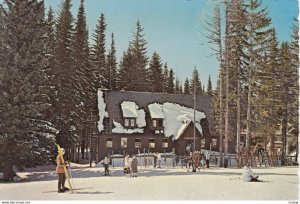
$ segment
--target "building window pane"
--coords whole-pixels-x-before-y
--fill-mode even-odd
[[[154,138],[150,138],[149,141],[149,148],[155,148],[155,139]]]
[[[135,148],[141,148],[141,139],[140,138],[136,138],[135,141]]]
[[[125,119],[125,127],[128,127],[129,125],[129,119]]]
[[[106,141],[106,147],[111,148],[112,148],[113,144],[112,138],[107,138]]]
[[[159,127],[163,127],[163,120],[158,120],[158,122],[157,126]]]
[[[121,138],[121,148],[127,148],[127,138]]]
[[[152,123],[153,121],[153,127],[157,127],[157,120],[153,119]]]
[[[134,127],[135,127],[135,119],[131,119],[130,122],[131,120],[131,125],[129,126]]]
[[[162,142],[162,146],[163,148],[167,148],[168,146],[168,139],[163,139]]]
[[[212,147],[215,148],[217,147],[217,139],[212,139]]]

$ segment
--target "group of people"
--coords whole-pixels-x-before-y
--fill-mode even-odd
[[[209,168],[210,158],[210,152],[208,151],[206,151],[204,155],[203,152],[200,156],[199,163],[200,163],[200,167],[204,168],[206,168],[204,167]],[[190,168],[193,164],[193,158],[192,160],[193,154],[193,152],[189,152],[189,154],[186,159],[187,160],[186,164],[186,168]]]
[[[129,156],[129,154],[126,154],[124,161],[124,174],[125,172],[126,176],[137,177],[138,169],[137,170],[138,162],[138,161],[136,157],[134,156],[136,155],[132,155],[132,157]]]
[[[63,162],[63,159],[58,155],[56,159],[56,172],[58,176],[58,193],[62,193],[69,190],[69,188],[65,187],[65,182],[66,178],[65,173],[66,173],[64,167],[68,167],[67,163]],[[128,153],[125,155],[124,164],[124,173],[129,176],[133,177],[137,177],[138,169],[138,161],[134,154],[131,158]],[[258,179],[259,176],[254,173],[250,168],[250,164],[246,164],[246,165],[243,169],[242,176],[242,180],[246,182],[260,182],[262,181]],[[111,158],[107,156],[99,163],[102,163],[105,169],[105,174],[103,175],[109,175],[109,165],[111,165]],[[158,162],[158,168],[160,168],[161,160],[161,154],[159,153],[154,153],[154,167],[156,167],[156,162]],[[210,153],[207,151],[205,159],[205,164],[203,155],[200,163],[200,165],[202,161],[202,166],[206,165],[207,168],[209,168],[209,159]],[[62,147],[62,154],[64,155],[65,151]],[[193,162],[191,158],[188,163]],[[173,168],[174,166],[175,165],[173,161]]]

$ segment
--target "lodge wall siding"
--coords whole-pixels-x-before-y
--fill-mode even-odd
[[[156,135],[138,134],[102,134],[99,138],[99,151],[98,149],[100,161],[102,159],[109,154],[119,154],[124,155],[125,153],[129,153],[130,155],[134,154],[138,154],[138,152],[143,153],[145,147],[145,152],[147,153],[148,151],[153,153],[154,152],[171,152],[174,145],[171,139],[164,136],[160,134]],[[141,148],[135,148],[135,139],[140,137],[141,141]],[[155,148],[149,148],[149,139],[154,137],[155,141]],[[121,138],[127,138],[127,147],[122,149],[121,144]],[[106,147],[106,141],[108,138],[112,138],[113,143],[112,147]],[[168,147],[163,149],[162,145],[163,139],[168,139]]]

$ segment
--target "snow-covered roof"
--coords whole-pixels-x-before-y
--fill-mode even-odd
[[[144,132],[143,128],[128,129],[123,127],[122,124],[119,123],[113,120],[113,123],[115,127],[112,130],[113,133],[122,133],[127,134],[138,133],[142,133]]]
[[[189,122],[183,123],[182,124],[178,131],[177,130],[177,134],[174,138],[174,140],[178,139],[180,136],[181,135],[182,135],[186,128],[187,128],[191,121],[187,121]]]
[[[108,117],[108,114],[105,109],[106,109],[106,105],[104,101],[103,94],[104,93],[100,90],[98,90],[98,106],[99,114],[98,129],[100,133],[104,128],[103,123],[103,121],[104,117]]]
[[[122,133],[126,134],[139,133],[143,133],[145,129],[141,128],[146,126],[145,113],[144,109],[139,109],[135,102],[125,101],[124,100],[121,104],[122,109],[124,118],[136,118],[136,123],[138,128],[133,129],[131,128],[126,128],[122,126],[123,125],[115,121],[113,121],[114,126],[115,126],[112,130],[113,133]]]
[[[149,104],[148,106],[151,118],[154,119],[164,119],[164,115],[162,110],[162,106],[160,104],[156,103],[152,104]]]
[[[98,92],[98,103],[99,115],[98,128],[100,132],[103,130],[103,121],[105,117],[109,117],[110,119],[109,123],[115,127],[112,130],[113,133],[123,133],[127,134],[144,132],[144,128],[146,125],[146,114],[145,109],[149,110],[149,116],[153,119],[163,119],[164,135],[167,137],[176,137],[183,123],[189,121],[194,121],[194,113],[192,96],[186,95],[174,95],[158,93],[138,92],[106,92],[104,98],[104,94],[100,89]],[[200,133],[202,133],[201,125],[199,124],[201,119],[206,118],[210,121],[204,112],[196,111],[202,109],[209,111],[211,110],[209,97],[197,97],[196,110],[195,112],[196,116],[196,126]],[[132,127],[130,128],[123,126],[124,118],[136,118],[136,127]]]
[[[135,102],[127,101],[123,101],[121,105],[123,116],[125,118],[137,118],[138,116],[138,115],[137,111],[138,107]]]
[[[180,137],[184,132],[189,125],[192,121],[190,120],[186,121],[183,121],[181,126],[177,132],[177,133],[178,134],[174,135],[173,140],[176,140],[180,138]],[[196,121],[195,126],[201,134],[203,134],[201,125],[199,125],[201,124],[197,122]],[[179,116],[178,118],[180,118]]]
[[[161,116],[159,117],[164,119],[163,124],[165,131],[165,136],[167,137],[174,136],[175,139],[180,136],[190,121],[194,121],[194,109],[182,106],[178,104],[174,103],[166,102],[167,103],[160,104],[156,103],[152,104],[149,104],[148,106],[150,114],[152,109],[154,113],[159,112],[157,113],[161,113],[164,115],[159,115]],[[201,134],[202,134],[202,128],[200,124],[199,123],[202,118],[206,118],[206,115],[202,112],[200,112],[196,110],[195,112],[195,116],[196,126]],[[161,112],[156,111],[161,109]]]

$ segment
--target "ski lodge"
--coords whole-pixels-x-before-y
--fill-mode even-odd
[[[195,112],[194,109],[194,100],[192,95],[185,95],[147,92],[121,91],[106,91],[98,90],[98,107],[97,136],[95,142],[97,141],[96,149],[92,150],[95,158],[92,160],[97,160],[101,159],[109,154],[117,154],[124,155],[125,153],[132,154],[160,152],[174,152],[178,155],[185,155],[186,146],[192,147],[195,140],[195,150],[204,149],[218,150],[218,146],[217,137],[211,135],[212,121],[212,105],[210,96],[197,96],[195,100]]]

